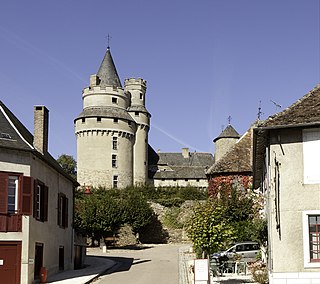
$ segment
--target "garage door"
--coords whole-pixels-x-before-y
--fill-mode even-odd
[[[21,257],[21,243],[17,242],[0,242],[0,275],[1,283],[20,284],[20,277]]]

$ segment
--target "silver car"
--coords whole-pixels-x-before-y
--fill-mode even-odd
[[[237,243],[232,246],[228,249],[224,251],[217,253],[212,254],[210,258],[229,260],[233,260],[237,254],[238,255],[241,256],[241,261],[252,262],[256,260],[257,253],[259,252],[260,248],[258,243],[250,241],[246,241],[248,242],[243,242]]]

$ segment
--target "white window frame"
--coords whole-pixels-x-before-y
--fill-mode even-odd
[[[112,154],[112,168],[117,168],[117,155],[116,154]]]
[[[118,184],[119,180],[118,178],[119,176],[118,175],[114,175],[113,178],[113,188],[118,188]]]
[[[311,210],[307,211],[303,211],[302,214],[303,221],[302,219],[303,227],[303,245],[304,263],[304,267],[307,268],[320,268],[320,262],[311,262],[310,259],[310,247],[309,232],[309,228],[308,217],[311,215],[320,215],[320,210]]]
[[[114,150],[118,150],[118,137],[113,136],[112,145],[112,149]]]
[[[320,170],[319,172],[320,164],[320,128],[314,128],[312,129],[303,129],[302,133],[303,141],[303,158],[304,166],[303,164],[304,174],[304,184],[320,184]]]
[[[9,213],[13,214],[17,213],[18,209],[18,194],[19,187],[18,189],[19,183],[19,177],[14,175],[9,175],[8,178],[8,180],[14,180],[15,187],[14,194],[14,212],[9,212],[9,183],[8,186],[8,203],[7,208]]]

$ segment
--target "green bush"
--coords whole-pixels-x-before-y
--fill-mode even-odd
[[[180,223],[178,219],[181,209],[178,207],[173,207],[169,209],[166,211],[163,222],[166,227],[174,229],[180,229],[184,227],[184,224]]]

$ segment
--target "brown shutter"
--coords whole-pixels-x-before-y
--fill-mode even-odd
[[[43,215],[43,221],[48,221],[48,187],[46,186],[44,186],[43,195],[43,200],[44,204],[43,202],[44,207],[42,208],[44,208]]]
[[[8,174],[4,173],[0,173],[0,213],[4,213],[5,214],[7,213],[8,205]]]
[[[32,199],[33,179],[32,177],[24,176],[23,177],[22,187],[21,194],[21,207],[19,207],[19,212],[21,209],[21,214],[27,215],[31,215],[32,213]]]
[[[33,197],[33,217],[36,218],[37,218],[37,207],[36,209],[37,203],[37,191],[38,181],[36,180],[34,180],[34,184],[33,189],[34,192]]]
[[[65,197],[64,200],[64,206],[65,210],[64,219],[65,226],[63,227],[67,228],[68,226],[68,198]]]
[[[58,202],[57,206],[58,210],[57,215],[57,225],[60,226],[62,225],[60,219],[61,221],[61,212],[62,214],[61,209],[62,211],[61,204],[61,200],[60,202],[61,197],[61,193],[58,193]]]

